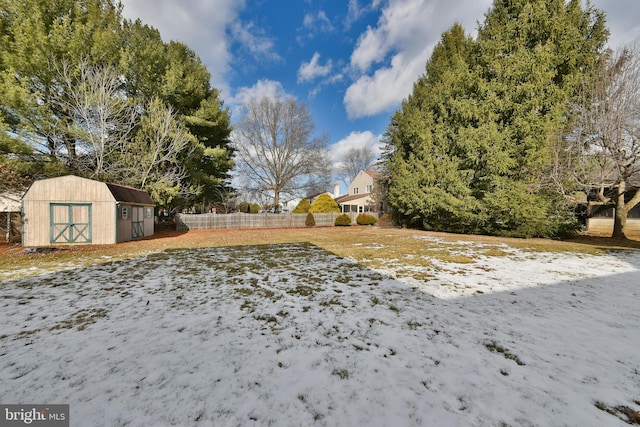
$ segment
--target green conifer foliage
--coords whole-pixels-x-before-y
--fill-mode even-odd
[[[324,193],[317,197],[317,198],[311,205],[308,212],[317,213],[323,213],[340,212],[340,208],[333,198],[329,194]]]
[[[475,40],[465,35],[462,27],[457,24],[444,33],[426,66],[426,74],[416,82],[412,93],[392,118],[386,134],[386,157],[390,174],[389,203],[408,223],[430,229],[458,232],[521,236],[554,235],[566,227],[567,214],[558,209],[559,195],[550,184],[547,171],[551,163],[551,144],[566,125],[568,106],[576,92],[577,85],[597,62],[607,35],[602,13],[590,7],[583,9],[579,0],[495,0]]]
[[[375,225],[378,221],[378,220],[375,216],[368,214],[364,213],[360,213],[356,219],[356,223],[359,225]]]
[[[308,199],[304,198],[303,198],[294,209],[291,213],[308,213],[310,208],[311,204]]]
[[[316,225],[314,216],[313,215],[310,211],[307,215],[305,222],[305,225],[308,227],[313,227]]]
[[[336,226],[350,226],[351,224],[351,217],[347,214],[342,214],[338,216],[337,216],[334,222],[335,227]]]

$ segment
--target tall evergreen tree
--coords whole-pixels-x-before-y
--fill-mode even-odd
[[[114,64],[118,61],[121,43],[120,23],[121,19],[121,9],[109,0],[60,1],[44,0],[27,0],[19,1],[3,0],[2,4],[3,16],[2,52],[0,84],[4,93],[13,93],[11,97],[2,96],[2,108],[10,119],[11,130],[32,145],[38,151],[66,163],[72,170],[76,169],[77,157],[75,136],[69,130],[74,119],[66,107],[65,85],[60,72],[63,64],[74,71],[69,77],[77,82],[80,78],[80,64],[87,62],[91,65],[99,63]]]
[[[569,210],[558,202],[562,199],[547,183],[546,175],[551,161],[551,143],[563,129],[567,115],[567,107],[584,75],[594,66],[602,50],[607,34],[602,13],[590,7],[583,9],[579,0],[496,0],[486,16],[475,41],[466,38],[458,24],[444,34],[427,65],[427,74],[417,82],[412,94],[392,120],[388,133],[390,181],[389,200],[399,213],[424,226],[441,230],[524,236],[557,234],[562,227],[570,226]]]
[[[159,97],[175,111],[179,120],[183,121],[197,143],[185,166],[189,179],[187,191],[182,191],[183,202],[189,204],[193,202],[195,197],[208,202],[220,202],[220,195],[226,193],[222,189],[230,185],[230,171],[233,166],[233,150],[230,143],[231,119],[229,110],[225,108],[217,89],[211,87],[210,83],[211,75],[194,52],[182,43],[177,42],[163,43],[158,31],[137,20],[124,22],[125,46],[122,57],[122,70],[126,77],[126,85],[129,95],[139,100],[140,105],[144,105],[149,98]]]
[[[121,4],[113,0],[0,0],[0,128],[3,151],[11,151],[13,169],[31,180],[29,162],[40,165],[45,158],[48,167],[37,167],[44,175],[68,172],[126,183],[130,177],[135,175],[119,168],[126,160],[116,156],[136,151],[140,140],[135,134],[148,131],[149,123],[156,123],[148,115],[157,110],[148,108],[159,100],[176,114],[172,118],[190,134],[181,159],[185,171],[177,188],[174,182],[168,190],[189,200],[205,192],[212,199],[220,188],[228,185],[229,172],[233,165],[229,137],[231,130],[229,110],[225,108],[217,90],[210,85],[211,75],[194,52],[180,42],[163,43],[158,31],[137,21],[126,21],[122,19]],[[79,93],[76,88],[90,87],[85,80],[88,72],[97,75],[108,68],[116,73],[115,97],[132,105],[138,113],[136,126],[111,157],[85,152],[96,146],[82,139],[88,135],[101,135],[103,131],[95,127],[88,118],[94,117],[100,106],[85,101],[92,97],[92,93]],[[92,158],[112,162],[118,167],[86,164]],[[82,103],[82,115],[72,105]],[[145,180],[155,191],[162,181],[155,184]],[[24,163],[15,162],[19,156]],[[116,128],[109,124],[105,129]]]
[[[469,232],[475,231],[482,215],[481,206],[473,196],[471,189],[472,173],[463,162],[458,143],[461,133],[476,114],[472,99],[476,79],[469,63],[474,47],[472,40],[465,35],[462,27],[457,24],[443,34],[441,42],[436,46],[426,68],[428,72],[415,83],[413,92],[394,116],[387,132],[387,147],[391,154],[389,164],[392,184],[389,188],[388,198],[391,205],[411,222],[429,229]]]

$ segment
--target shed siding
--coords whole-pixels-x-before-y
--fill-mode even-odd
[[[149,217],[151,218],[145,217],[144,224],[144,235],[147,236],[152,236],[154,233],[155,224],[155,220],[154,216]]]
[[[23,246],[41,246],[50,245],[51,209],[51,204],[91,204],[91,244],[110,244],[125,241],[132,240],[131,229],[131,216],[124,220],[119,219],[116,200],[106,184],[101,182],[74,176],[67,176],[38,181],[34,182],[23,198]],[[145,217],[145,236],[154,234],[152,217],[149,228]]]
[[[74,203],[63,200],[53,200],[49,201],[37,200],[24,200],[23,233],[23,242],[24,246],[41,246],[51,244],[50,239],[50,203]],[[98,244],[104,244],[115,243],[114,238],[114,202],[89,202],[91,205],[92,216],[91,243]]]
[[[120,214],[118,214],[117,225],[117,242],[123,242],[127,241],[132,240],[131,215],[131,204],[120,203],[120,209],[126,208],[127,212],[127,216],[126,219],[122,219]]]
[[[24,246],[31,246],[50,245],[50,203],[68,204],[79,203],[91,203],[92,216],[91,233],[93,244],[105,244],[114,243],[114,209],[115,201],[112,195],[104,183],[73,176],[66,176],[34,182],[23,198],[24,210]]]

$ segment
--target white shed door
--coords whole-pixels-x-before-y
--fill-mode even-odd
[[[91,204],[70,204],[52,203],[50,206],[50,244],[63,243],[91,243]]]

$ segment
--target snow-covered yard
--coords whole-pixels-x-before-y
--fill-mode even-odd
[[[480,243],[462,242],[445,247],[459,262],[394,259],[377,260],[375,271],[309,244],[171,250],[135,259],[0,283],[0,403],[70,403],[72,426],[243,426],[247,425],[302,426],[620,426],[640,408],[640,252],[612,252],[605,256],[531,252],[506,247],[486,249]]]

